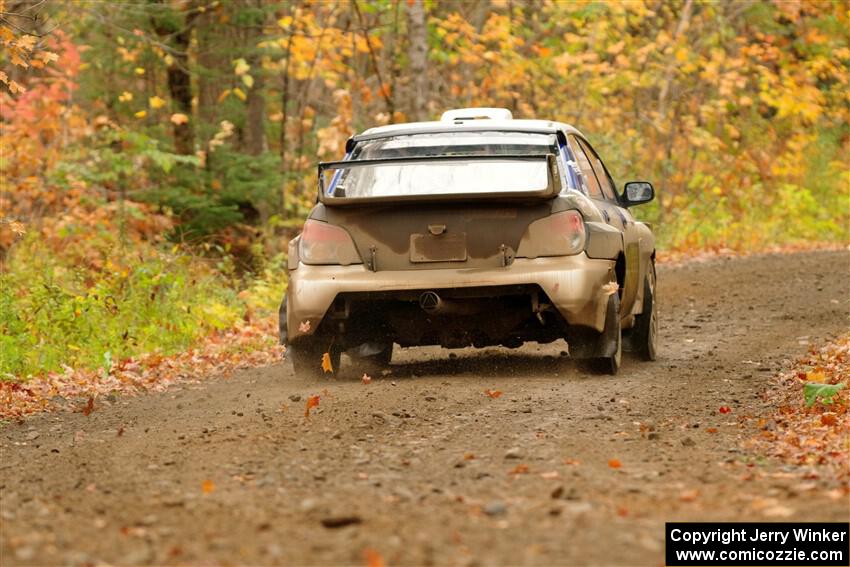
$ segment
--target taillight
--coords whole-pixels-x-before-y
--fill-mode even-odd
[[[583,219],[580,213],[576,209],[554,214],[534,222],[529,225],[521,241],[517,253],[518,257],[534,258],[545,256],[558,256],[578,254],[584,250],[586,238],[586,231]]]
[[[323,222],[309,219],[305,222],[300,238],[299,253],[300,260],[305,264],[320,265],[346,265],[362,263],[352,240],[347,231],[339,227]]]

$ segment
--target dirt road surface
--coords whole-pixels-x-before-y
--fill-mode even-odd
[[[816,252],[805,254],[726,259],[659,269],[662,318],[660,359],[653,363],[628,360],[617,377],[584,375],[562,353],[564,345],[528,345],[518,350],[397,350],[391,374],[362,384],[360,369],[349,367],[342,379],[317,383],[294,379],[288,364],[252,370],[147,396],[99,400],[90,416],[68,412],[39,416],[0,428],[1,551],[3,565],[94,564],[365,564],[369,548],[389,565],[529,565],[594,564],[663,565],[663,524],[675,520],[849,520],[848,502],[830,495],[828,481],[809,491],[793,467],[764,460],[742,448],[742,440],[757,434],[756,420],[741,419],[768,412],[759,396],[784,361],[805,352],[807,345],[848,329],[848,253]],[[305,419],[305,403],[310,395],[321,395],[319,406]],[[483,393],[489,389],[504,392],[494,399]]]

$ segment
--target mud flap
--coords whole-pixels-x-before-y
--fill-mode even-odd
[[[567,339],[570,357],[576,359],[589,359],[613,356],[617,348],[617,317],[619,317],[619,296],[615,293],[609,296],[605,311],[605,325],[601,334],[589,328],[572,329],[568,334]]]
[[[599,336],[592,356],[595,358],[605,358],[614,356],[617,350],[620,338],[618,321],[619,313],[619,298],[618,294],[614,293],[609,296],[606,312],[605,329]]]
[[[286,345],[288,336],[286,323],[287,319],[287,298],[285,294],[279,308],[279,344]]]

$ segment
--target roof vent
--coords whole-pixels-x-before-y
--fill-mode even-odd
[[[510,110],[503,108],[486,108],[472,108],[454,109],[444,112],[441,117],[441,121],[450,122],[457,121],[485,119],[498,120],[510,120],[513,118]]]

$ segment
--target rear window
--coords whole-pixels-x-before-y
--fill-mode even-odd
[[[454,132],[450,133],[417,134],[369,140],[358,143],[352,154],[351,159],[373,159],[432,156],[477,155],[497,155],[558,153],[558,144],[554,134],[521,133],[513,132]]]
[[[329,185],[328,193],[337,197],[377,197],[427,195],[472,194],[510,192],[535,192],[545,189],[549,182],[547,163],[545,159],[527,159],[520,156],[542,156],[549,153],[558,154],[556,135],[507,132],[458,132],[408,135],[364,141],[357,144],[350,157],[351,161],[387,159],[458,157],[470,156],[470,160],[452,161],[436,159],[416,162],[386,163],[341,169],[337,171]],[[485,156],[489,159],[476,159]]]

